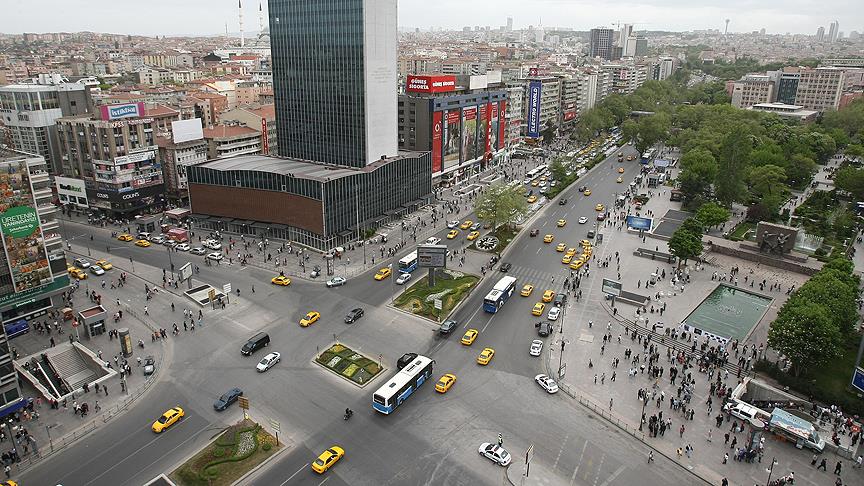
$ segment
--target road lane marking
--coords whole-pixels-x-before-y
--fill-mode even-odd
[[[626,469],[626,465],[622,465],[605,480],[601,485],[602,486],[609,486],[617,476],[621,473]]]
[[[486,330],[486,329],[491,322],[491,321],[494,316],[494,314],[492,314],[489,318],[484,326],[481,331],[481,332],[485,332]]]
[[[299,469],[289,477],[284,482],[280,484],[280,486],[284,486],[292,479],[298,474],[309,466],[309,463],[307,463]]]
[[[329,480],[331,476],[328,476],[328,477],[324,479],[324,480],[319,483],[318,482],[318,486],[320,486],[322,485]]]
[[[570,485],[572,486],[574,484],[580,467],[586,450],[587,449],[588,441],[586,440],[584,444],[578,460],[577,465],[571,477]],[[550,352],[551,354],[551,349]]]
[[[476,310],[466,322],[464,326],[463,324],[463,329],[466,329],[470,323],[476,316],[476,315],[482,308],[482,304],[481,307]]]
[[[595,486],[597,485],[600,478],[600,475],[605,458],[605,453],[601,455],[599,466],[598,464],[597,469],[597,471],[595,477],[594,484]]]

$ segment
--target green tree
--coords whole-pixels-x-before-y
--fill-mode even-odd
[[[685,199],[685,205],[689,205],[701,201],[710,196],[712,184],[717,177],[719,169],[718,165],[713,155],[707,150],[700,148],[687,152],[680,160],[682,169],[677,180],[680,190],[684,193]]]
[[[731,207],[732,203],[743,199],[746,192],[746,188],[743,182],[743,176],[752,146],[752,141],[750,135],[742,126],[738,125],[729,132],[724,138],[720,148],[719,169],[714,185],[715,194],[718,201],[727,207]]]
[[[627,102],[623,96],[619,94],[612,94],[605,99],[602,103],[602,106],[608,110],[613,115],[615,124],[618,125],[622,123],[628,117],[631,110]]]
[[[859,318],[856,301],[857,295],[856,289],[852,288],[843,281],[836,278],[830,273],[819,272],[815,275],[798,290],[795,295],[796,299],[815,305],[823,305],[832,317],[834,323],[843,335],[851,335]]]
[[[718,226],[728,221],[730,217],[730,211],[714,202],[708,202],[699,207],[695,217],[704,227],[708,228]]]
[[[857,169],[850,166],[846,166],[836,172],[835,179],[835,183],[838,188],[842,190],[850,193],[858,200],[864,200],[864,169]]]
[[[791,361],[793,374],[798,377],[809,368],[816,368],[826,364],[839,356],[841,349],[841,335],[837,327],[833,324],[828,310],[821,305],[801,302],[796,300],[790,300],[781,309],[776,319],[771,323],[768,334],[768,344]]]
[[[664,113],[657,113],[656,115],[643,117],[638,121],[638,136],[635,145],[637,150],[642,153],[660,141],[667,139],[671,124],[671,120],[669,116]]]
[[[697,257],[702,253],[703,249],[701,238],[701,232],[695,233],[689,230],[681,225],[672,235],[668,243],[669,248],[671,253],[679,259],[679,265],[686,264],[689,259]]]
[[[639,125],[635,120],[629,119],[623,122],[621,126],[621,130],[622,140],[626,142],[634,142],[638,139],[639,131]]]
[[[561,183],[567,179],[567,168],[563,164],[560,158],[554,158],[549,167],[552,178]]]
[[[512,224],[523,217],[527,211],[527,203],[525,198],[507,185],[499,182],[492,185],[480,196],[476,199],[475,206],[475,212],[480,219],[490,222],[494,228],[501,224]]]

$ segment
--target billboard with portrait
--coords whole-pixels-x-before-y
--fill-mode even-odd
[[[499,107],[498,103],[494,103],[490,105],[491,107],[491,118],[489,132],[489,137],[487,145],[487,152],[493,152],[498,150],[499,130]]]
[[[506,110],[507,102],[502,100],[499,104],[499,129],[498,140],[499,144],[496,149],[502,149],[506,144],[506,133],[507,125]]]
[[[21,292],[48,284],[53,281],[39,219],[31,189],[26,161],[22,159],[0,163],[0,233],[15,292]]]
[[[442,156],[443,164],[443,169],[458,165],[460,160],[461,134],[461,114],[459,109],[445,111],[443,127],[443,152]]]
[[[462,140],[462,154],[461,158],[462,162],[466,162],[476,158],[477,128],[477,122],[478,110],[476,106],[463,109]]]
[[[491,112],[490,105],[486,104],[479,107],[476,158],[484,158],[488,150],[489,116]]]
[[[439,111],[433,112],[432,135],[432,173],[438,173],[442,171],[442,162],[443,112]]]

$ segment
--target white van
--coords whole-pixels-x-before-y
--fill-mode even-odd
[[[758,418],[766,422],[770,418],[770,414],[744,402],[739,402],[734,404],[729,403],[724,407],[724,411],[740,419],[747,421],[753,418]]]

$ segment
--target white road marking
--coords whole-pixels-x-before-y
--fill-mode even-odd
[[[328,476],[328,477],[324,479],[324,480],[319,483],[318,482],[318,486],[320,486],[322,485],[329,480],[331,476]]]
[[[466,329],[470,323],[476,316],[478,312],[482,309],[482,306],[476,310],[475,311],[468,320],[467,319],[464,325],[463,324],[463,329]]]
[[[622,472],[626,469],[626,465],[622,465],[612,474],[603,482],[601,486],[606,486],[610,485],[615,478]]]
[[[601,455],[599,466],[598,464],[597,468],[597,472],[595,476],[594,484],[595,486],[597,485],[600,478],[600,475],[602,468],[603,463],[605,459],[605,453]]]
[[[541,247],[537,250],[536,254],[538,254],[542,251],[542,247]]]
[[[586,440],[584,444],[578,460],[577,465],[571,477],[571,481],[570,482],[571,486],[575,483],[575,480],[577,476],[579,469],[581,466],[585,451],[587,450],[588,441]]]
[[[552,466],[553,471],[557,469],[557,466],[563,452],[569,439],[569,434],[566,434],[564,440],[563,440],[557,456]]]
[[[491,322],[491,321],[494,316],[492,313],[484,326],[481,331],[481,332],[485,332],[486,329]]]
[[[280,486],[284,486],[292,479],[298,474],[309,466],[309,463],[305,463],[307,464],[305,465],[299,469],[294,473],[287,479],[282,483],[281,482]]]

